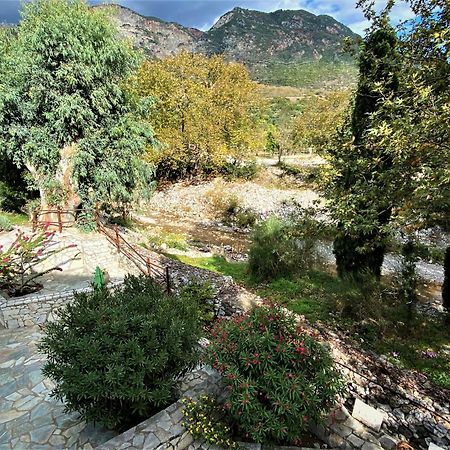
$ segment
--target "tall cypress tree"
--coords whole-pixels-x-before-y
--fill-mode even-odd
[[[390,155],[367,144],[366,137],[367,130],[371,127],[371,114],[375,113],[381,100],[387,96],[392,96],[399,89],[399,65],[398,41],[395,31],[389,24],[387,15],[383,15],[375,24],[363,42],[359,60],[359,81],[350,117],[344,127],[342,137],[347,140],[347,146],[338,141],[330,156],[334,173],[327,190],[331,211],[338,224],[338,234],[334,242],[334,249],[338,273],[341,276],[365,273],[372,274],[379,278],[386,247],[384,227],[389,223],[392,207],[384,194],[384,180],[383,173],[390,169],[392,162]]]

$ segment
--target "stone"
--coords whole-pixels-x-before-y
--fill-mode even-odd
[[[152,450],[156,448],[160,443],[159,439],[152,433],[150,433],[146,438],[144,442],[143,449],[144,450]]]
[[[393,450],[397,445],[397,441],[393,438],[391,436],[384,434],[386,435],[381,436],[379,440],[380,443],[383,449],[388,450]]]
[[[362,447],[361,450],[382,450],[382,447],[379,446],[373,443],[369,442],[365,442]]]
[[[19,411],[11,410],[9,411],[0,413],[0,424],[6,423],[18,418],[26,414],[26,411]]]
[[[432,442],[431,441],[428,447],[428,450],[445,450],[441,447],[440,447]]]
[[[54,435],[49,439],[49,443],[53,446],[54,446],[58,448],[64,448],[65,440],[62,436],[58,435]]]
[[[261,444],[255,443],[249,443],[241,442],[237,442],[238,446],[238,448],[240,448],[248,450],[261,450]]]
[[[337,434],[344,438],[348,436],[352,433],[352,429],[351,428],[340,423],[336,423],[332,425],[331,425],[330,429]]]
[[[170,433],[161,428],[157,428],[153,427],[153,432],[156,436],[161,442],[165,442],[169,440],[173,437],[173,434]]]
[[[364,403],[360,400],[356,399],[352,414],[353,417],[374,430],[378,432],[381,428],[385,416],[384,412],[376,409]]]
[[[30,432],[31,440],[32,442],[40,444],[44,444],[48,442],[55,428],[54,425],[49,425],[35,429]]]
[[[354,447],[359,448],[361,448],[365,442],[365,441],[353,434],[351,434],[351,435],[347,437],[347,441]]]
[[[327,440],[329,445],[333,448],[339,448],[339,449],[347,447],[346,446],[346,442],[344,438],[343,438],[339,435],[335,433],[333,433],[329,435]]]
[[[145,437],[143,434],[137,434],[133,439],[133,446],[138,447],[136,448],[140,448],[142,447],[144,443]]]
[[[366,430],[365,426],[360,422],[352,417],[350,417],[346,419],[346,421],[342,424],[352,429],[354,433],[358,434],[360,433],[364,433]]]
[[[179,449],[184,449],[190,445],[193,441],[193,438],[191,434],[187,432],[185,432],[181,437],[179,441],[175,447],[176,450]]]

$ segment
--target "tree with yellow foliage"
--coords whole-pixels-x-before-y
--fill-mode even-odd
[[[149,119],[154,128],[157,139],[162,145],[157,148],[152,147],[148,149],[148,159],[156,164],[158,178],[175,179],[193,175],[214,173],[220,169],[228,158],[240,160],[250,156],[262,145],[263,135],[259,125],[260,107],[262,103],[257,84],[250,79],[248,72],[242,64],[228,63],[220,56],[209,57],[199,54],[182,53],[162,60],[146,61],[131,82],[132,89],[143,97],[152,96],[155,101]]]
[[[344,122],[345,114],[349,107],[350,95],[350,91],[334,91],[315,95],[308,96],[303,102],[303,110],[294,121],[292,128],[292,137],[293,145],[299,149],[320,152],[328,147],[336,132]]]

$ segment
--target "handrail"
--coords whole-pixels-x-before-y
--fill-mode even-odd
[[[119,253],[121,253],[141,271],[145,275],[155,279],[160,279],[164,282],[168,293],[171,291],[169,268],[153,262],[150,256],[143,255],[138,247],[128,242],[119,231],[117,225],[113,228],[106,227],[100,220],[100,213],[97,205],[95,212],[95,220],[98,232],[102,233],[112,245],[116,247]],[[57,226],[60,234],[65,226],[72,226],[76,224],[77,220],[74,210],[64,210],[59,207],[56,209],[37,209],[32,212],[32,228],[34,232],[40,226]],[[39,221],[39,217],[48,214],[56,214],[57,221],[46,220],[44,221]],[[62,220],[63,215],[69,215],[73,217],[73,220]]]
[[[99,211],[96,209],[96,218],[97,230],[106,237],[109,242],[116,247],[117,251],[121,253],[141,271],[145,275],[157,280],[159,278],[165,285],[167,292],[171,293],[170,277],[169,268],[153,262],[149,256],[146,256],[141,253],[141,249],[138,250],[137,246],[128,242],[119,231],[119,229],[117,225],[113,228],[106,227],[101,221]]]
[[[40,226],[58,226],[58,231],[61,233],[65,225],[66,226],[73,226],[76,222],[76,217],[74,211],[70,210],[64,210],[59,207],[55,209],[37,209],[32,212],[32,230],[34,231]],[[48,214],[57,214],[57,221],[53,221],[49,220],[39,221],[39,217]],[[71,220],[62,220],[62,215],[69,215],[74,218]]]

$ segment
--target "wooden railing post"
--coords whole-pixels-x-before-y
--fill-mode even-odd
[[[169,267],[166,267],[165,270],[165,277],[167,293],[170,294],[171,292],[170,280],[170,276]]]
[[[57,211],[58,225],[59,233],[62,233],[63,226],[62,222],[61,213],[61,208],[59,207],[58,206]]]
[[[100,212],[98,203],[97,202],[95,209],[95,219],[97,231],[100,231]]]
[[[148,256],[146,259],[146,264],[147,274],[150,278],[151,276],[151,264],[150,259]]]
[[[37,228],[38,224],[38,212],[37,210],[33,210],[32,215],[32,231],[35,232]]]
[[[119,253],[120,253],[121,249],[120,248],[120,237],[118,229],[118,227],[119,226],[115,225],[115,229],[116,243],[117,248]]]

